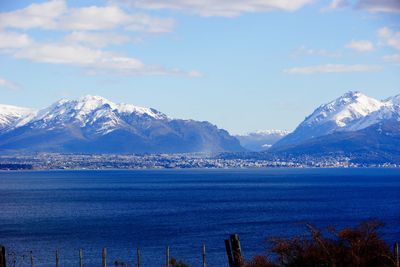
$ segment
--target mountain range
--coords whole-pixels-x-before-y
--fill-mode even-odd
[[[275,143],[269,151],[273,153],[296,155],[317,155],[338,154],[347,155],[367,161],[369,160],[378,161],[393,161],[400,162],[400,95],[394,96],[382,101],[367,96],[359,92],[355,92],[351,91],[332,101],[319,107],[298,126],[294,131]]]
[[[260,131],[251,132],[246,134],[238,135],[234,135],[240,142],[243,147],[248,150],[253,151],[263,151],[269,149],[274,144],[280,140],[288,134],[289,134],[289,131],[283,130],[258,130]]]
[[[76,153],[168,153],[201,152],[237,151],[243,150],[238,140],[225,131],[208,122],[204,121],[173,119],[155,109],[140,107],[128,104],[116,104],[102,97],[88,95],[75,100],[63,99],[46,108],[39,110],[34,110],[6,105],[0,105],[0,152],[53,152]]]
[[[205,121],[174,119],[154,109],[127,104],[117,104],[99,96],[86,96],[73,100],[62,99],[46,108],[38,110],[7,105],[0,105],[0,153],[30,152],[93,153],[168,153],[264,151],[271,155],[302,156],[306,155],[317,156],[336,155],[347,156],[361,161],[386,162],[400,162],[400,95],[383,100],[374,99],[359,92],[350,91],[338,98],[317,108],[299,124],[293,132],[278,130],[265,130],[242,135],[232,136],[225,130]]]

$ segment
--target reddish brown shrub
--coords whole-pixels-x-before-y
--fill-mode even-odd
[[[273,257],[261,256],[256,256],[245,266],[250,267],[268,267],[275,266],[298,267],[391,267],[395,266],[394,256],[391,252],[389,246],[384,240],[379,237],[378,230],[383,224],[375,221],[364,222],[353,228],[345,228],[339,231],[329,227],[325,233],[308,224],[309,234],[306,236],[299,236],[287,239],[283,238],[273,238],[269,240],[271,247],[268,252]]]

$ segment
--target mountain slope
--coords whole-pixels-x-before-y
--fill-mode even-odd
[[[86,96],[76,100],[61,100],[48,107],[33,114],[21,125],[0,135],[0,151],[45,152],[90,153],[160,153],[201,152],[238,151],[243,150],[238,141],[227,132],[218,128],[210,123],[187,120],[175,120],[156,110],[127,104],[117,104],[99,96]]]
[[[390,115],[382,115],[386,112],[392,114],[392,111],[387,111],[393,107],[393,103],[392,99],[385,101],[380,101],[367,96],[359,92],[349,92],[335,100],[326,104],[320,106],[297,127],[294,132],[288,135],[273,146],[276,148],[289,147],[317,137],[331,134],[336,132],[351,131],[357,131],[368,127],[380,121],[381,121],[380,116],[388,118]]]
[[[1,105],[0,103],[0,133],[5,132],[9,130],[14,127],[26,117],[35,112],[31,109],[14,106],[8,105]]]
[[[239,140],[241,145],[245,148],[251,151],[261,151],[265,150],[269,148],[275,143],[281,139],[289,133],[288,131],[282,130],[259,130],[261,131],[252,132],[247,134],[241,135],[236,135],[235,137]]]
[[[349,156],[353,161],[378,163],[389,162],[400,163],[400,96],[396,96],[382,101],[375,100],[358,93],[351,92],[333,101],[320,107],[302,123],[298,126],[294,132],[275,144],[270,150],[272,153],[299,156],[323,156],[336,155]]]
[[[400,122],[396,120],[388,120],[381,123],[378,123],[358,131],[339,132],[315,138],[290,147],[286,147],[282,149],[274,149],[274,153],[295,156],[336,156],[340,155],[350,157],[353,162],[364,163],[400,163]]]
[[[355,131],[359,129],[363,129],[375,124],[379,123],[383,121],[390,120],[396,121],[400,120],[400,95],[399,95],[389,98],[384,101],[382,101],[382,105],[380,109],[365,116],[357,120],[349,127],[348,131]]]

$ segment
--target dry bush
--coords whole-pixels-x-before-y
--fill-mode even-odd
[[[247,263],[245,267],[270,267],[275,266],[298,267],[390,267],[395,266],[394,256],[390,249],[389,245],[379,236],[378,231],[382,224],[376,221],[366,221],[353,228],[345,228],[339,231],[329,227],[325,233],[308,224],[308,236],[297,236],[289,239],[281,238],[273,238],[269,240],[271,245],[270,249],[267,253],[273,257],[263,256],[257,256]]]

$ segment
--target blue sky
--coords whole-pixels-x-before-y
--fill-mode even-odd
[[[168,0],[56,1],[0,1],[0,103],[37,108],[42,108],[61,98],[75,98],[87,94],[100,95],[116,102],[123,102],[155,108],[172,117],[207,120],[235,134],[262,129],[292,129],[319,105],[335,98],[350,90],[358,90],[380,100],[400,93],[400,2],[396,0],[335,0],[331,1],[295,0]]]

